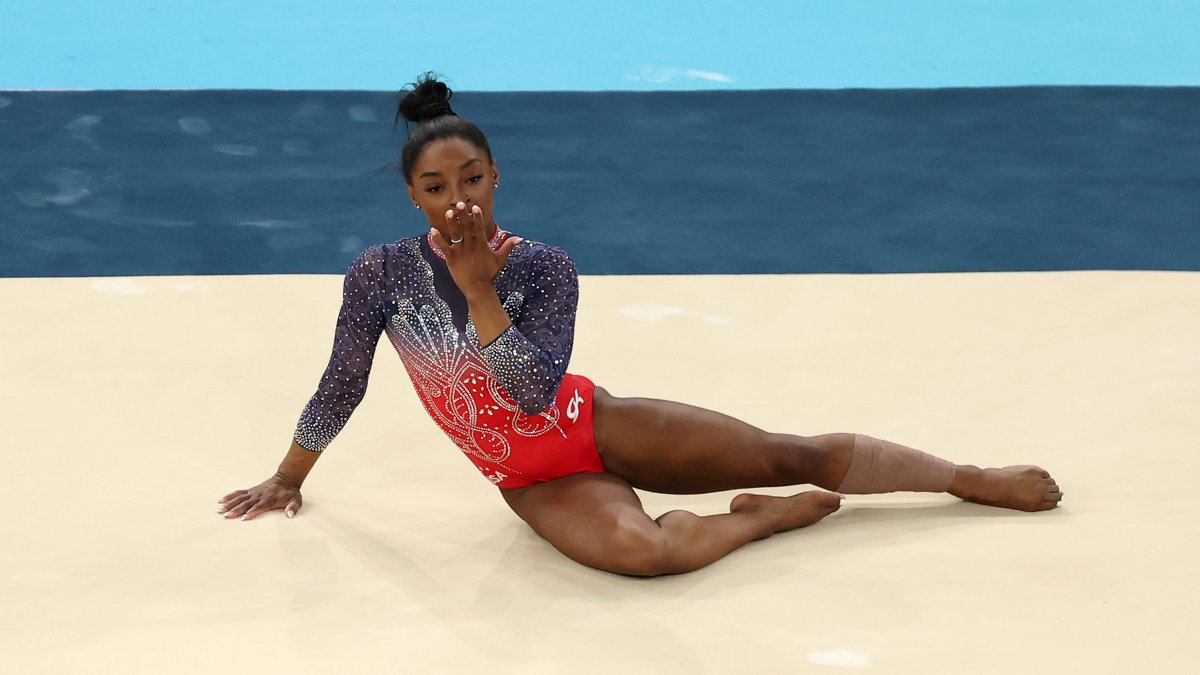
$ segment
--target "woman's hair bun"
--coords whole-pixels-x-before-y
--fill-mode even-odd
[[[398,106],[397,121],[401,116],[413,123],[419,123],[445,115],[455,115],[449,104],[453,91],[443,82],[439,81],[434,73],[426,72],[400,92],[402,96]]]
[[[485,153],[489,164],[493,163],[491,149],[483,132],[474,124],[454,112],[450,106],[452,91],[431,72],[426,72],[399,92],[400,96],[396,118],[397,126],[402,115],[406,120],[407,139],[401,152],[400,170],[408,185],[413,185],[413,171],[422,152],[429,144],[439,140],[454,138],[464,139]],[[407,123],[416,123],[410,128]]]

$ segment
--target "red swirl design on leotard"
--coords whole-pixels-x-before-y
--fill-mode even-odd
[[[438,314],[450,311],[444,305],[415,307],[410,301],[402,301],[391,319],[393,340],[423,405],[433,420],[463,452],[475,458],[503,466],[512,452],[511,437],[534,438],[552,432],[567,436],[559,424],[560,412],[553,405],[536,415],[526,415],[489,371],[473,339],[454,330],[450,321]]]

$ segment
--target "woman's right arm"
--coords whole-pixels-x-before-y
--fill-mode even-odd
[[[376,347],[384,326],[383,310],[380,303],[384,257],[381,247],[375,246],[363,252],[348,268],[343,282],[343,301],[339,312],[331,357],[317,389],[302,412],[293,435],[291,445],[276,474],[254,487],[233,491],[220,500],[218,512],[228,518],[239,517],[246,521],[265,511],[284,508],[288,517],[294,516],[302,504],[300,486],[323,451],[341,430],[365,394]]]

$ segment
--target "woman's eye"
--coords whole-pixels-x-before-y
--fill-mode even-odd
[[[470,183],[476,183],[483,179],[483,175],[476,175],[478,176],[471,177],[469,180]]]
[[[425,189],[426,192],[431,193],[435,193],[441,190],[441,186],[432,186]]]

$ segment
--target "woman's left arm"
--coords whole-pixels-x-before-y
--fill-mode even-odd
[[[574,262],[560,249],[537,244],[518,270],[514,270],[524,294],[515,326],[497,294],[494,281],[521,239],[514,237],[506,240],[496,252],[490,249],[481,210],[476,206],[469,212],[461,201],[445,214],[445,225],[435,229],[434,238],[444,253],[450,273],[465,297],[482,356],[491,372],[526,414],[537,415],[553,403],[570,359],[578,294],[578,279]]]
[[[515,324],[507,325],[494,340],[487,340],[493,334],[481,325],[481,319],[494,329],[482,314],[477,315],[473,304],[470,310],[476,327],[482,355],[489,368],[526,414],[535,415],[553,404],[559,387],[567,370],[573,346],[573,336],[579,290],[577,273],[574,263],[563,250],[538,244],[521,272],[524,301]],[[508,324],[508,318],[493,288],[489,298],[502,317],[500,325]],[[480,300],[481,304],[490,301],[485,297]]]

